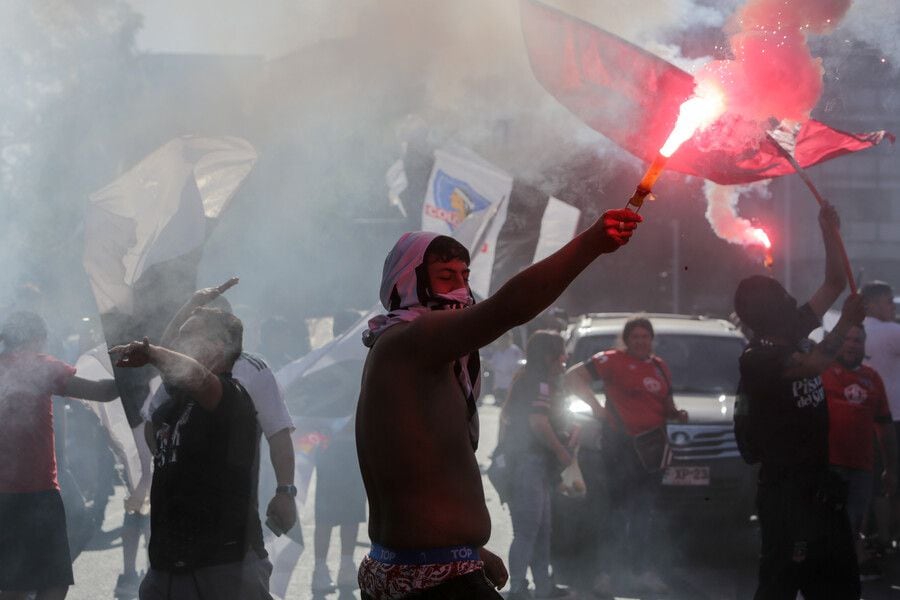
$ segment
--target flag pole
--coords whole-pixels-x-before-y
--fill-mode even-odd
[[[767,136],[771,142],[775,145],[781,155],[788,161],[815,198],[821,208],[826,206],[826,202],[817,189],[809,175],[789,151],[780,144],[771,132],[767,132]],[[855,294],[858,292],[856,283],[840,231],[836,231],[838,244],[843,264],[852,293]]]

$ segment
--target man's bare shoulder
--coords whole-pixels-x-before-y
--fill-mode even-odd
[[[398,375],[408,377],[410,373],[423,370],[423,362],[419,360],[420,351],[412,344],[409,337],[406,333],[412,323],[402,323],[393,326],[381,334],[375,343],[370,349],[366,361],[366,375],[365,380],[370,382],[394,380]]]
[[[405,331],[410,327],[412,323],[399,323],[382,332],[369,352],[369,360],[378,360],[382,358],[408,352],[408,345],[405,341],[408,336]]]
[[[429,348],[436,348],[436,345],[441,343],[439,337],[432,334],[428,325],[431,315],[426,314],[411,322],[397,324],[383,332],[370,351],[370,361],[378,362],[387,360],[403,362],[397,364],[410,363],[414,364],[428,362],[429,354]]]

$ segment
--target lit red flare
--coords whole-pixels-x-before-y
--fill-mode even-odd
[[[696,77],[657,56],[589,23],[548,5],[543,0],[521,0],[522,28],[530,64],[537,81],[564,106],[588,125],[631,154],[648,162],[654,159],[683,101],[696,93],[698,80],[711,80],[727,92],[728,109],[721,124],[754,119],[742,110],[748,96],[736,94],[730,77],[714,65],[698,72]],[[795,171],[771,144],[759,143],[759,128],[750,127],[751,139],[745,135],[707,136],[702,145],[686,143],[665,168],[724,185],[745,184],[790,174]],[[835,130],[818,121],[801,119],[804,123],[797,137],[795,157],[802,167],[809,167],[840,156],[873,147],[889,136],[883,131],[848,133]],[[755,98],[781,102],[800,88],[793,71],[782,62],[771,58],[773,50],[767,48],[757,63],[774,77],[752,77],[746,89]],[[783,18],[783,12],[815,4],[815,15],[828,12],[836,25],[838,0],[826,2],[792,2],[773,0],[759,17],[771,16],[776,21]],[[771,116],[786,118],[794,110],[761,110],[763,122]],[[778,93],[767,83],[774,80],[779,87]],[[770,36],[768,40],[780,45],[781,40]],[[614,109],[605,110],[615,97]],[[748,57],[747,53],[742,51],[734,56]],[[754,42],[754,48],[764,49]]]
[[[763,263],[766,268],[771,268],[774,264],[774,257],[772,251],[772,244],[768,236],[765,231],[759,228],[753,228],[751,231],[751,236],[757,240],[764,250],[764,258]]]
[[[724,93],[715,84],[708,82],[700,82],[697,87],[695,95],[687,100],[680,106],[678,118],[675,127],[660,150],[660,154],[669,158],[684,142],[691,138],[698,129],[704,128],[712,124],[725,112],[726,108]]]
[[[715,84],[701,82],[695,91],[695,95],[687,100],[680,106],[678,118],[675,126],[642,178],[634,194],[628,202],[628,206],[633,206],[637,212],[664,168],[667,161],[682,144],[693,136],[696,131],[710,125],[718,119],[726,110],[724,93]]]

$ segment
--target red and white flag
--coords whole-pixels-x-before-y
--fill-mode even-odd
[[[523,33],[533,73],[544,88],[585,123],[633,155],[649,162],[654,158],[675,124],[681,104],[694,94],[695,80],[691,75],[659,57],[591,24],[534,0],[522,0],[520,6]],[[684,143],[668,162],[666,169],[704,178],[724,185],[743,184],[794,173],[794,169],[769,139],[762,136],[741,147],[707,151],[693,138]],[[887,137],[893,142],[894,137],[884,131],[848,134],[811,119],[801,125],[796,141],[795,157],[802,167],[808,167],[839,156],[873,147]]]

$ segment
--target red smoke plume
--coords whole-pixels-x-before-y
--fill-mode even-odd
[[[706,65],[697,75],[698,80],[713,79],[727,92],[729,112],[753,121],[766,122],[770,117],[805,122],[821,96],[823,85],[823,69],[821,59],[812,57],[807,42],[808,33],[827,33],[841,20],[849,8],[851,0],[751,0],[732,17],[728,27],[733,60],[717,60]]]

